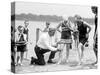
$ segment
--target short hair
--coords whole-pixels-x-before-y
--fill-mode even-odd
[[[74,17],[78,19],[82,19],[83,18],[79,15],[75,15]]]
[[[24,27],[20,25],[18,26],[18,30]]]
[[[56,31],[56,29],[54,28],[49,28],[49,32],[52,31]]]
[[[91,9],[95,9],[96,15],[98,11],[98,7],[96,6],[91,6]]]
[[[92,6],[91,9],[97,9],[97,6]]]

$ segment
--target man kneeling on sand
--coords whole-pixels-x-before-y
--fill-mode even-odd
[[[52,52],[51,53],[49,57],[49,61],[48,59],[47,63],[56,63],[51,60],[54,58],[56,52],[61,50],[57,49],[57,42],[54,44],[52,44],[53,41],[54,43],[56,39],[53,38],[55,34],[56,29],[52,28],[49,28],[49,31],[44,33],[40,36],[38,41],[35,47],[35,50],[34,48],[37,58],[37,59],[32,57],[31,60],[32,58],[31,63],[32,64],[41,65],[45,65],[46,63],[44,58],[44,54],[48,52]]]

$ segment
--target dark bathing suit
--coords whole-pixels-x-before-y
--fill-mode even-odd
[[[87,28],[86,24],[85,26],[83,22],[79,21],[77,21],[78,28],[79,34],[79,42],[83,44],[83,45],[87,42],[88,38],[86,36],[87,32]]]
[[[67,28],[62,22],[62,28],[61,39],[71,39],[71,32],[69,28]]]
[[[28,27],[26,30],[24,27],[24,32],[22,33],[27,34],[28,34]]]
[[[71,37],[71,30],[68,27],[66,27],[67,26],[62,23],[62,32],[61,32],[61,39],[68,40],[68,39],[71,40],[73,38]],[[72,45],[71,45],[72,41],[71,42],[69,42],[70,43],[70,49],[72,49]],[[68,43],[68,42],[67,43]]]
[[[26,50],[26,44],[21,44],[17,46],[17,51],[20,52],[25,52]],[[24,41],[25,41],[24,38],[23,34],[21,34],[21,36],[19,40],[19,42]]]

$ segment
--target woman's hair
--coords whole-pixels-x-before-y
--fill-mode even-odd
[[[83,18],[79,15],[75,15],[74,17],[78,19],[82,19]]]

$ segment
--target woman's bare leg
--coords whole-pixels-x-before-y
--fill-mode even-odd
[[[84,49],[84,45],[80,43],[79,46],[79,50],[78,48],[79,54],[79,64],[83,63],[82,62],[83,54]]]
[[[78,39],[73,40],[75,41],[75,47],[77,50],[79,43]]]
[[[17,52],[18,57],[17,55],[17,61],[20,66],[21,62],[21,52]]]
[[[63,53],[65,44],[61,44],[60,47],[61,52],[59,52],[59,59],[57,64],[60,64],[62,61],[63,57]]]
[[[68,62],[69,54],[70,44],[66,44],[66,62]]]
[[[78,55],[79,61],[78,65],[79,64],[80,66],[81,62],[81,49],[79,48],[80,44],[77,48]]]
[[[21,52],[21,65],[23,60],[24,54],[24,52]]]
[[[79,39],[77,38],[75,41],[76,42],[75,44],[76,44],[75,49],[77,50],[77,53],[78,53],[78,58],[79,58],[79,66],[81,64],[81,44],[79,45]],[[79,47],[80,46],[80,47]]]
[[[83,58],[84,54],[83,55],[84,49],[84,45],[82,45],[81,48],[82,52],[81,53],[81,60]]]

